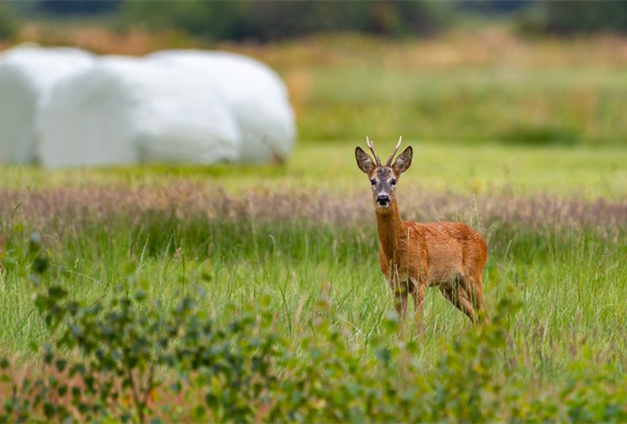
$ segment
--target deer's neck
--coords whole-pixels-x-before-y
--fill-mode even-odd
[[[396,200],[395,198],[387,209],[376,208],[376,212],[378,233],[381,248],[389,260],[394,259],[396,250],[402,229],[402,221]]]

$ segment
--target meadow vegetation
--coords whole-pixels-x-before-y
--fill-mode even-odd
[[[620,99],[627,82],[621,75],[627,59],[624,40],[528,41],[481,32],[476,46],[455,33],[436,41],[387,43],[362,37],[322,38],[268,46],[222,45],[264,59],[280,71],[289,84],[299,119],[300,140],[290,163],[264,167],[147,166],[121,169],[46,170],[6,166],[0,170],[0,365],[0,421],[262,422],[571,421],[626,421],[627,291],[627,201],[627,157]],[[476,329],[436,291],[427,291],[423,334],[394,317],[392,297],[378,268],[376,231],[368,184],[355,165],[353,150],[369,134],[384,152],[401,135],[418,150],[413,165],[399,183],[399,202],[404,219],[465,221],[481,232],[487,240],[491,254],[484,275],[484,290],[492,324]]]

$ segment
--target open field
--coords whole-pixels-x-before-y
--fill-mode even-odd
[[[536,194],[554,195],[561,198],[579,198],[594,200],[600,197],[615,200],[627,198],[627,150],[618,146],[536,147],[515,145],[485,144],[474,146],[447,143],[439,144],[427,143],[408,133],[404,138],[404,145],[412,145],[417,152],[412,170],[403,179],[403,189],[485,195],[511,194],[524,197]],[[367,193],[367,182],[354,164],[354,148],[358,145],[365,146],[365,135],[355,139],[345,139],[327,143],[316,143],[304,139],[297,145],[295,155],[284,166],[241,166],[219,165],[208,167],[155,165],[142,167],[83,169],[63,169],[52,172],[42,169],[5,166],[0,173],[0,187],[52,187],[62,185],[125,183],[167,184],[173,178],[180,178],[206,185],[222,187],[230,193],[260,187],[274,191],[296,188],[318,191],[331,191],[335,194]],[[394,134],[381,140],[373,139],[383,151],[392,149],[399,135]]]
[[[288,79],[298,114],[302,137],[292,160],[283,165],[260,167],[149,166],[120,169],[47,170],[6,166],[0,169],[0,349],[14,365],[0,385],[0,419],[30,421],[73,416],[77,421],[160,418],[163,422],[198,421],[361,421],[626,421],[627,293],[627,160],[625,120],[620,118],[627,81],[622,75],[626,61],[622,40],[599,41],[590,62],[583,59],[591,44],[524,43],[487,35],[482,48],[471,49],[462,38],[385,48],[381,42],[347,38],[323,55],[327,41],[310,42],[308,56],[291,44],[272,47],[231,46],[268,60]],[[355,165],[353,150],[369,134],[380,152],[388,152],[399,135],[418,150],[412,166],[398,185],[401,212],[407,220],[463,220],[479,230],[489,243],[490,257],[484,273],[484,293],[494,323],[476,330],[434,290],[427,292],[424,334],[396,322],[391,295],[378,268],[376,229],[367,180]]]
[[[293,373],[354,363],[361,370],[355,387],[371,386],[382,368],[371,362],[382,346],[396,347],[400,336],[389,328],[392,297],[378,269],[376,231],[366,182],[353,163],[352,144],[340,143],[344,158],[333,155],[333,170],[318,163],[308,168],[300,154],[285,168],[262,168],[260,177],[251,169],[140,168],[131,170],[58,171],[49,173],[33,169],[5,168],[2,177],[1,300],[2,350],[20,363],[32,363],[44,341],[63,330],[51,330],[44,319],[51,311],[37,308],[32,296],[44,296],[47,287],[62,287],[83,305],[105,305],[141,290],[151,302],[160,301],[159,314],[174,308],[188,295],[197,302],[194,311],[224,327],[252,307],[259,314],[271,313],[270,323],[254,331],[279,337],[282,353],[295,356],[298,362],[280,362],[279,367],[294,367]],[[484,234],[490,247],[490,258],[483,278],[488,307],[494,315],[499,302],[510,301],[523,307],[501,310],[496,331],[508,330],[505,345],[495,342],[489,332],[478,333],[434,290],[427,293],[424,334],[418,335],[410,324],[400,340],[410,341],[409,347],[392,349],[395,367],[403,367],[408,354],[413,365],[388,383],[395,385],[421,381],[427,394],[436,380],[453,396],[461,396],[458,380],[466,378],[476,364],[458,364],[459,355],[477,355],[455,344],[462,340],[492,352],[480,376],[487,384],[479,390],[496,404],[479,404],[474,418],[566,418],[582,407],[591,418],[623,417],[627,411],[615,403],[624,382],[625,339],[627,274],[624,267],[627,206],[619,191],[608,191],[608,183],[620,170],[591,165],[576,173],[582,182],[571,182],[569,163],[579,163],[579,149],[555,150],[564,160],[551,167],[546,179],[506,178],[502,185],[491,185],[487,166],[473,171],[462,153],[451,145],[445,174],[426,176],[418,160],[399,185],[400,199],[404,217],[419,220],[452,219],[468,222]],[[598,414],[575,402],[583,386],[615,409]],[[345,403],[338,398],[339,405],[319,410],[308,404],[292,406],[311,419],[335,418]],[[322,385],[343,384],[352,371],[342,368],[338,375],[306,375],[305,379],[319,378]],[[409,408],[406,414],[361,411],[374,420],[415,417],[420,408]],[[491,146],[477,149],[506,157],[511,149]],[[516,157],[533,157],[546,150],[519,148]],[[186,415],[188,401],[178,400],[185,420],[200,419],[206,415]],[[180,399],[161,385],[156,399]],[[315,144],[305,144],[299,151],[316,158]],[[306,396],[326,402],[327,390],[316,394],[305,390]],[[310,349],[324,349],[331,356],[309,357]],[[448,149],[425,146],[425,157]],[[417,398],[413,402],[431,409],[430,399]],[[576,383],[577,375],[595,382],[582,386]],[[450,414],[469,417],[466,413],[451,406]],[[166,421],[177,415],[159,412]],[[265,407],[253,403],[255,415]],[[536,405],[540,391],[545,402]],[[449,358],[444,366],[435,358]],[[551,412],[555,401],[562,409]],[[190,383],[191,391],[203,387]],[[139,303],[136,315],[146,307]],[[355,422],[365,416],[355,413]],[[427,169],[439,169],[433,162]],[[473,172],[475,180],[465,179]]]

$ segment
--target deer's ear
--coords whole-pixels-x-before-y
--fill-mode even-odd
[[[406,171],[410,167],[412,159],[413,154],[413,150],[411,146],[408,146],[396,159],[392,167],[394,171],[400,174]]]
[[[371,171],[374,170],[375,166],[372,160],[369,155],[364,152],[360,147],[356,147],[355,151],[355,155],[358,167],[363,172],[369,175]]]

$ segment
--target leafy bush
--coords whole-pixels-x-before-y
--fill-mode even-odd
[[[42,290],[35,299],[36,308],[55,336],[43,348],[41,375],[14,382],[5,375],[2,381],[11,384],[11,395],[4,400],[0,421],[28,421],[45,422],[52,419],[86,421],[112,420],[126,422],[147,422],[149,417],[157,413],[156,391],[164,387],[163,368],[176,375],[177,381],[165,388],[164,392],[181,393],[190,385],[203,394],[204,403],[193,408],[193,420],[251,422],[256,415],[260,396],[271,387],[276,378],[270,372],[270,360],[277,355],[277,343],[272,333],[261,338],[254,335],[272,315],[266,314],[258,315],[248,311],[242,313],[240,318],[221,328],[201,313],[193,310],[195,303],[189,298],[184,298],[170,311],[159,301],[149,302],[141,289],[130,295],[123,290],[109,301],[87,305],[68,298],[68,292],[57,284]],[[9,368],[9,363],[5,358],[3,368]]]
[[[546,125],[536,126],[519,125],[513,127],[502,133],[495,136],[496,139],[508,144],[514,144],[534,146],[559,145],[562,146],[573,146],[581,143],[581,137],[578,132],[570,129],[557,126]]]

